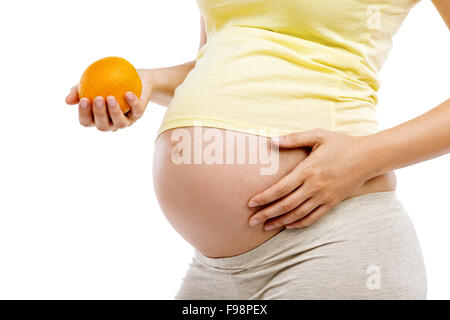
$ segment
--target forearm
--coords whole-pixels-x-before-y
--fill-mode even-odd
[[[149,76],[148,77],[152,87],[151,101],[157,104],[164,106],[168,106],[174,94],[176,88],[183,83],[188,74],[195,66],[196,61],[192,61],[184,64],[170,67],[154,69],[145,69]]]
[[[450,29],[450,1],[446,0],[434,0],[432,1],[449,29]]]
[[[450,152],[450,99],[449,99],[423,115],[390,129],[379,132],[370,136],[364,137],[365,141],[364,146],[364,160],[367,174],[369,179],[393,170],[401,168],[420,162],[431,159]]]

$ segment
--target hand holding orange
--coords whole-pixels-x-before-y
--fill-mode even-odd
[[[107,57],[93,63],[86,69],[81,78],[78,88],[79,99],[86,98],[93,102],[95,97],[101,96],[105,98],[109,96],[114,96],[119,104],[122,111],[126,113],[131,109],[125,99],[125,93],[131,91],[139,98],[142,92],[142,83],[138,73],[134,66],[125,59],[118,57]]]
[[[79,121],[82,126],[87,127],[91,127],[95,126],[99,131],[115,131],[129,127],[137,121],[144,113],[151,98],[153,87],[155,79],[151,69],[135,69],[127,60],[117,57],[108,57],[95,62],[87,68],[82,77],[80,83],[73,87],[70,91],[65,100],[68,105],[73,105],[78,104]]]

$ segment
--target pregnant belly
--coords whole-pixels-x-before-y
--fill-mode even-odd
[[[264,190],[287,174],[309,154],[307,149],[278,149],[271,148],[267,138],[219,129],[203,128],[203,132],[200,136],[193,127],[170,129],[160,135],[155,145],[153,174],[155,191],[161,208],[168,220],[178,233],[198,250],[209,257],[226,257],[240,254],[256,247],[282,230],[280,229],[265,231],[263,225],[250,228],[249,219],[259,208],[248,208],[247,203],[252,196]],[[392,177],[382,176],[370,180],[358,194],[371,192],[392,190],[395,185]],[[205,129],[209,130],[209,135],[205,134]],[[201,139],[209,136],[209,141]]]

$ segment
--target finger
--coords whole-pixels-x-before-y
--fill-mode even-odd
[[[145,105],[135,94],[131,92],[128,92],[125,94],[125,98],[130,107],[131,112],[129,117],[133,120],[139,119],[141,117],[145,110]]]
[[[305,217],[312,212],[322,204],[315,198],[311,198],[298,207],[290,212],[272,221],[265,225],[265,230],[267,231],[271,230],[287,225],[291,224]]]
[[[67,104],[71,105],[75,105],[75,104],[79,103],[78,87],[78,85],[77,85],[72,88],[71,88],[70,92],[66,98],[65,100]]]
[[[275,184],[270,187],[263,192],[258,194],[251,199],[248,204],[249,207],[254,207],[264,205],[271,202],[281,198],[290,193],[295,189],[300,186],[303,182],[303,166],[298,165],[294,170]]]
[[[111,96],[108,96],[106,100],[109,113],[111,119],[115,128],[120,129],[127,127],[129,124],[129,119],[125,116],[118,103],[115,97]]]
[[[105,101],[103,97],[96,97],[94,100],[93,112],[95,121],[95,124],[98,130],[103,131],[109,131],[112,129],[111,126],[111,122],[110,122],[106,107]]]
[[[93,115],[92,110],[92,105],[89,99],[85,98],[80,99],[79,108],[79,121],[82,126],[86,127],[90,127],[94,125],[95,124]]]
[[[314,129],[307,131],[298,133],[294,133],[283,136],[277,137],[272,137],[271,142],[276,145],[283,148],[290,148],[309,147],[313,147],[317,144],[323,141],[323,138],[327,131],[320,129]]]
[[[250,226],[255,226],[268,220],[282,215],[291,211],[298,207],[307,200],[311,196],[304,192],[304,188],[302,186],[296,190],[274,204],[261,210],[257,212],[251,217],[250,222]]]
[[[325,204],[315,209],[315,210],[305,217],[297,221],[286,226],[286,228],[290,229],[297,228],[302,228],[307,227],[318,221],[321,218],[327,213],[331,210],[331,207]]]

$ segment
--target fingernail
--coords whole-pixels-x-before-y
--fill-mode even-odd
[[[133,102],[135,99],[135,97],[133,93],[129,92],[126,94],[128,100],[131,102]]]
[[[103,103],[102,99],[98,98],[100,99],[95,99],[95,102],[94,102],[97,108],[101,108]]]
[[[249,202],[248,205],[250,207],[256,207],[258,204],[253,200]]]
[[[297,227],[287,225],[286,228],[287,229],[293,229]]]
[[[258,219],[254,219],[250,221],[250,226],[253,227],[261,223],[262,222]]]
[[[80,102],[80,106],[82,109],[86,109],[88,105],[88,101],[87,103],[86,99],[82,99]]]
[[[116,107],[115,99],[112,97],[108,97],[107,99],[109,107],[112,108]]]
[[[266,225],[265,228],[266,231],[269,231],[277,228],[277,226],[273,225]]]

